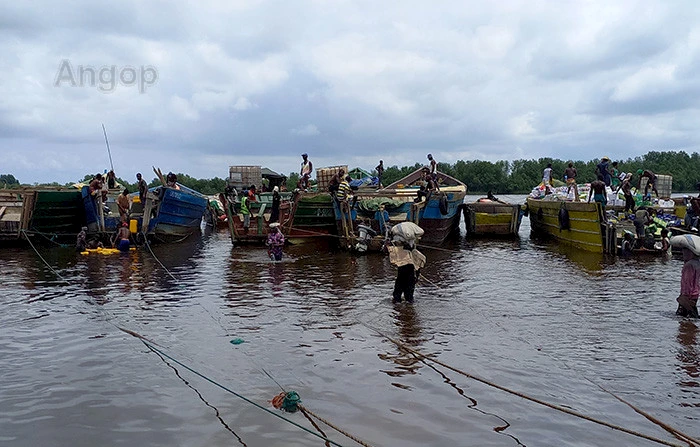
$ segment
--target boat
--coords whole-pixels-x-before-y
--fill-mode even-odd
[[[151,241],[168,242],[177,242],[200,230],[203,215],[208,205],[208,198],[198,192],[178,183],[176,187],[162,186],[150,188],[147,193],[145,202],[141,203],[137,192],[130,195],[131,206],[129,216],[129,223],[131,231],[135,233],[136,242],[142,242],[146,238]],[[83,186],[80,192],[82,203],[85,213],[85,222],[89,233],[108,237],[116,231],[121,222],[116,200],[119,190],[110,190],[107,195],[107,199],[104,203],[100,194],[95,198],[90,195],[88,186]]]
[[[223,205],[227,218],[226,220],[233,244],[240,243],[247,244],[252,243],[265,244],[269,230],[273,193],[265,192],[256,195],[256,201],[248,201],[247,205],[251,214],[248,232],[244,227],[244,217],[240,212],[240,201],[237,196],[229,195],[223,193],[219,195],[219,199]],[[288,235],[293,221],[291,195],[287,193],[281,193],[282,199],[280,203],[279,218],[280,228],[285,237]]]
[[[560,200],[552,200],[528,197],[527,202],[527,210],[530,220],[532,233],[538,235],[545,235],[553,237],[558,241],[586,251],[613,254],[617,253],[617,231],[614,223],[605,221],[602,209],[598,203],[580,202]]]
[[[24,199],[23,195],[20,191],[10,190],[0,190],[0,241],[16,241],[20,239],[22,235],[22,220],[24,205]]]
[[[7,223],[1,224],[9,237],[13,237],[14,231],[18,231],[22,238],[28,237],[40,241],[58,244],[73,243],[85,220],[85,214],[81,201],[81,194],[79,189],[75,187],[33,187],[13,190],[17,200],[5,209]],[[17,214],[21,208],[19,223],[17,223]],[[19,203],[21,198],[21,207]]]
[[[309,192],[297,191],[292,198],[292,208],[291,213],[292,217],[291,226],[287,225],[287,228],[283,230],[287,238],[293,243],[302,243],[313,239],[334,237],[338,234],[334,209],[333,198],[328,192]]]
[[[523,213],[520,205],[508,203],[493,197],[483,197],[472,202],[464,203],[463,212],[467,236],[517,236],[521,222]]]
[[[355,191],[352,202],[333,201],[336,224],[341,241],[341,247],[349,248],[361,251],[374,251],[382,248],[389,227],[400,222],[410,221],[420,226],[425,232],[421,239],[423,244],[440,245],[458,229],[461,209],[466,192],[466,184],[444,173],[437,172],[439,190],[430,191],[423,199],[419,199],[419,186],[422,169],[419,169],[382,189],[364,188]]]

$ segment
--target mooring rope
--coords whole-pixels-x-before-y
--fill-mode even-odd
[[[71,283],[64,278],[54,269],[51,266],[43,257],[36,248],[27,235],[26,230],[21,230],[25,235],[26,240],[27,240],[34,251],[37,255],[50,270],[59,278],[64,282],[69,285],[71,285]]]
[[[506,387],[491,381],[466,372],[415,350],[385,334],[381,331],[364,323],[359,322],[394,344],[398,347],[409,352],[419,359],[435,363],[461,375],[481,383],[546,407],[616,430],[637,437],[661,444],[673,447],[683,447],[676,444],[620,426],[580,413],[562,406],[550,403],[540,399]]]

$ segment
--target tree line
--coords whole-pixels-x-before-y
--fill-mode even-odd
[[[445,163],[438,163],[438,170],[458,179],[466,184],[469,192],[480,193],[491,191],[495,194],[509,194],[528,193],[541,182],[544,170],[548,163],[552,164],[554,178],[563,180],[564,171],[570,161],[578,171],[578,183],[588,183],[596,179],[595,168],[600,160],[564,160],[552,158],[542,158],[526,160],[502,161],[460,160],[453,164]],[[636,174],[637,169],[648,169],[655,173],[673,176],[673,192],[695,191],[700,180],[700,155],[696,153],[689,154],[683,151],[651,151],[643,155],[618,161],[618,169],[622,172],[629,172]],[[198,179],[182,173],[177,173],[179,183],[204,194],[217,194],[226,188],[226,179],[216,177],[209,179]],[[387,185],[424,166],[417,163],[411,166],[395,166],[387,167],[382,178],[382,184]],[[9,188],[23,186],[12,174],[0,174],[0,188]],[[298,172],[288,174],[287,186],[290,191],[295,188],[299,177]],[[117,182],[133,192],[137,190],[134,176],[133,183],[118,177]],[[34,186],[71,186],[72,182],[62,185],[56,182],[48,184],[34,184]],[[149,187],[161,185],[159,178],[154,178],[149,182]],[[93,178],[94,174],[88,174],[80,181],[87,183]],[[635,174],[633,182],[639,178]]]

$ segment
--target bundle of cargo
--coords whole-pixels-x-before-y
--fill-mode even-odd
[[[672,175],[665,175],[657,174],[656,186],[660,199],[670,199],[672,190]],[[648,181],[648,177],[642,177],[641,182],[639,190],[643,192]],[[649,192],[653,194],[653,190]]]
[[[319,192],[327,191],[331,178],[342,169],[347,175],[348,169],[347,165],[343,166],[338,166],[326,167],[317,169],[317,187]]]
[[[262,184],[262,168],[259,166],[230,166],[229,171],[228,186],[234,187],[240,190],[254,185],[258,188],[260,188]]]

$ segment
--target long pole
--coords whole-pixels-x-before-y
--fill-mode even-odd
[[[110,161],[111,170],[114,171],[113,164],[112,160],[111,153],[107,136],[106,131],[104,124],[102,124],[103,131],[105,139],[109,157]]]

